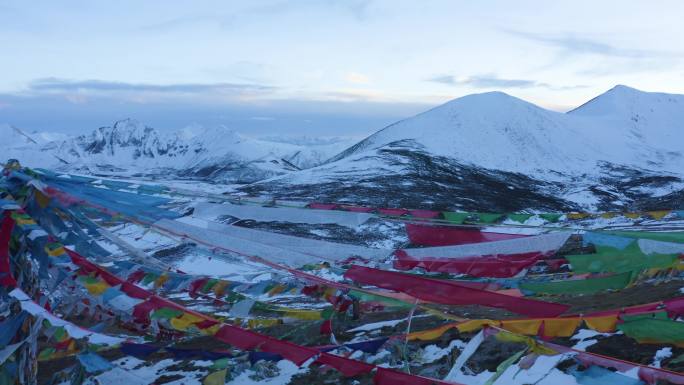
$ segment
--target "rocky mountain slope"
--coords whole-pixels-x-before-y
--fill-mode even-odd
[[[567,113],[553,112],[500,92],[471,95],[454,100],[426,112],[384,128],[334,157],[324,165],[264,181],[244,188],[245,192],[295,195],[317,200],[365,202],[380,205],[488,210],[562,210],[585,209],[615,210],[680,207],[684,201],[684,96],[644,92],[624,86],[618,86]]]

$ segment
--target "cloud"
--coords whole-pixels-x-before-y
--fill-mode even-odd
[[[569,54],[587,54],[621,58],[638,59],[660,57],[676,57],[683,55],[680,53],[642,49],[628,49],[615,46],[607,43],[592,39],[583,37],[579,37],[571,34],[557,35],[534,33],[510,30],[504,31],[511,35],[560,49]]]
[[[463,85],[475,88],[528,88],[541,86],[546,87],[547,85],[543,83],[537,83],[536,81],[523,79],[514,79],[500,78],[495,75],[478,75],[462,78],[456,78],[455,76],[447,75],[441,75],[427,80],[428,81],[451,85]]]
[[[340,89],[334,90],[317,95],[311,95],[311,99],[316,100],[328,101],[347,102],[398,102],[393,97],[379,90],[373,89],[364,89],[355,88],[351,89]]]
[[[433,106],[428,104],[353,100],[338,100],[280,99],[262,100],[257,103],[245,103],[233,100],[225,100],[219,103],[206,101],[193,95],[186,99],[165,99],[139,103],[126,99],[115,99],[103,97],[89,97],[86,105],[69,101],[63,93],[0,94],[0,103],[6,104],[0,115],[0,125],[5,122],[27,130],[79,133],[88,133],[95,128],[129,117],[134,118],[150,126],[164,130],[179,130],[193,122],[208,127],[223,125],[237,128],[242,132],[256,135],[297,134],[312,136],[331,135],[367,135],[391,123],[423,111]],[[259,118],[273,118],[268,120]]]
[[[349,82],[359,84],[365,84],[369,83],[369,77],[365,75],[359,73],[353,72],[351,72],[346,75],[345,79]]]
[[[270,91],[275,89],[275,87],[263,85],[253,84],[213,83],[208,84],[196,83],[164,84],[166,85],[135,83],[117,82],[98,80],[73,80],[54,78],[45,78],[32,81],[29,85],[30,91],[65,92],[70,92],[79,91],[83,92],[94,91],[104,91],[115,92],[119,91],[142,92],[179,93],[220,93],[240,91]]]
[[[584,85],[562,86],[556,86],[546,83],[527,79],[501,78],[493,74],[477,75],[460,78],[450,75],[440,75],[426,80],[432,82],[455,86],[467,86],[478,89],[510,89],[515,88],[519,89],[524,88],[544,88],[556,90],[564,90],[584,88],[588,87]]]
[[[456,81],[455,77],[450,75],[442,75],[427,79],[427,81],[445,84],[452,85],[458,84],[456,82]]]
[[[191,28],[199,26],[213,26],[223,29],[232,29],[242,24],[247,24],[254,20],[258,20],[269,17],[281,17],[290,14],[317,12],[327,18],[347,15],[359,22],[367,20],[371,14],[370,9],[373,0],[313,0],[283,1],[277,0],[257,3],[244,7],[236,7],[226,12],[218,12],[194,14],[184,14],[162,21],[142,26],[140,30],[152,32],[165,32],[185,28]]]
[[[207,104],[220,104],[228,101],[243,102],[261,99],[272,95],[279,89],[273,86],[255,83],[187,83],[165,84],[134,83],[98,80],[75,80],[55,78],[42,78],[30,82],[23,91],[15,92],[19,96],[35,96],[48,95],[61,97],[72,103],[84,104],[89,103],[96,99],[101,99],[113,101],[124,101],[143,104],[165,101],[172,101],[199,102]]]
[[[364,20],[368,15],[368,10],[372,3],[372,0],[300,0],[298,1],[277,1],[269,4],[261,5],[248,9],[246,13],[259,16],[268,15],[280,15],[284,13],[295,12],[299,12],[315,10],[329,12],[340,12],[349,14],[358,20]]]

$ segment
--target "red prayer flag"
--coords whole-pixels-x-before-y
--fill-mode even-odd
[[[342,208],[347,210],[351,212],[358,212],[365,213],[369,213],[375,210],[375,209],[370,207],[354,206],[342,206]]]
[[[383,215],[394,216],[401,216],[406,214],[410,211],[404,209],[382,208],[377,210],[379,211],[378,212]]]
[[[367,363],[342,357],[328,353],[321,353],[321,355],[317,358],[316,363],[328,365],[343,373],[342,374],[347,377],[356,376],[361,374],[370,372],[375,366]]]
[[[265,342],[265,336],[243,329],[229,325],[223,325],[215,335],[216,338],[240,349],[247,350],[253,349]]]
[[[376,385],[458,385],[457,383],[449,382],[445,382],[440,380],[413,375],[386,368],[379,367],[373,379],[373,383]]]
[[[336,204],[316,203],[311,203],[306,206],[311,209],[328,210],[332,210],[336,208],[337,206]]]
[[[0,230],[0,285],[7,287],[16,287],[16,281],[11,273],[9,246],[11,235],[15,223],[11,216],[9,211],[5,211]]]
[[[466,274],[477,277],[491,277],[502,278],[514,276],[524,269],[534,264],[541,259],[548,257],[552,253],[548,252],[531,252],[514,254],[494,255],[489,255],[455,258],[416,258],[409,256],[405,250],[398,250],[394,253],[397,258],[393,263],[394,268],[401,270],[410,270],[416,268],[422,268],[430,272],[442,272],[458,274]]]
[[[405,226],[407,234],[411,243],[415,245],[426,246],[442,246],[468,244],[496,241],[520,238],[530,236],[523,234],[512,234],[483,231],[477,228],[460,227],[452,226],[435,226],[431,225],[407,223]],[[410,213],[416,217],[417,215],[413,214],[415,210]]]
[[[345,273],[345,277],[364,284],[368,284],[387,289],[402,292],[423,300],[435,303],[454,305],[480,305],[506,309],[512,312],[533,317],[555,317],[565,312],[570,307],[566,305],[515,297],[507,295],[469,287],[450,281],[433,279],[354,265]]]
[[[415,209],[417,210],[410,210],[409,213],[412,216],[418,218],[432,219],[437,218],[441,216],[441,212],[439,211],[427,210],[421,210]]]

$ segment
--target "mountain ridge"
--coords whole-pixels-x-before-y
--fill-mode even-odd
[[[131,119],[125,119],[73,138],[55,138],[42,134],[35,144],[10,126],[0,127],[12,141],[4,153],[25,160],[26,165],[103,175],[112,174],[128,176],[145,175],[166,178],[197,178],[219,183],[242,183],[241,191],[254,194],[417,207],[465,208],[470,210],[603,209],[647,208],[681,206],[683,201],[684,140],[684,95],[645,92],[625,86],[616,86],[567,113],[551,111],[502,92],[489,92],[464,96],[392,124],[351,145],[342,140],[272,140],[248,138],[227,127],[189,126],[179,132],[163,133]]]
[[[110,126],[101,126],[86,134],[33,143],[20,135],[7,126],[2,129],[13,139],[6,143],[5,152],[12,157],[23,159],[25,164],[34,167],[54,168],[61,171],[73,171],[97,174],[141,175],[154,174],[167,174],[183,177],[214,178],[225,183],[249,183],[272,176],[317,165],[345,146],[346,142],[342,139],[318,145],[299,145],[244,137],[234,130],[224,127],[207,128],[194,126],[175,132],[160,132],[133,119],[127,118],[115,122]]]
[[[406,198],[395,200],[395,204],[430,204],[411,192],[411,187],[421,183],[423,192],[441,191],[439,199],[448,199],[449,192],[462,195],[454,198],[471,208],[504,207],[518,210],[536,208],[521,197],[519,204],[503,205],[488,193],[486,199],[480,199],[488,175],[493,176],[502,197],[525,186],[505,185],[515,174],[530,178],[528,193],[555,197],[553,206],[567,209],[620,208],[645,202],[649,205],[659,205],[664,202],[681,202],[684,141],[675,139],[681,136],[684,114],[677,106],[684,105],[684,95],[645,92],[619,85],[595,98],[569,113],[551,111],[501,92],[493,92],[464,96],[388,126],[374,133],[317,167],[259,182],[243,190],[252,193],[278,193],[286,189],[314,199],[363,200],[363,196],[346,190],[353,184],[391,191]],[[306,186],[330,183],[330,190],[317,192]],[[469,184],[471,188],[442,188],[445,183]],[[346,195],[333,191],[333,185],[345,186]],[[474,179],[463,178],[460,174],[471,175]],[[430,176],[443,173],[443,178]],[[478,201],[472,206],[469,200]]]

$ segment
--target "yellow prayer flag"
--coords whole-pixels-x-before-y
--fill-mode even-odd
[[[670,210],[659,210],[655,211],[647,211],[646,213],[653,218],[657,220],[660,220],[671,212]]]
[[[43,194],[40,190],[36,189],[34,189],[34,195],[37,202],[40,207],[43,208],[47,207],[49,205],[50,199],[47,195]]]
[[[253,328],[268,327],[274,326],[280,324],[282,324],[282,320],[278,319],[249,319],[248,322],[248,328],[253,329]]]
[[[22,226],[29,225],[33,225],[37,223],[33,220],[29,218],[16,218],[14,219],[16,224]]]
[[[590,216],[590,214],[588,213],[568,213],[566,215],[568,219],[577,220],[586,218]]]
[[[49,256],[54,257],[59,256],[65,254],[65,249],[62,247],[64,246],[61,246],[54,249],[51,249],[47,247],[44,248]]]
[[[543,355],[555,355],[559,353],[544,345],[539,343],[531,337],[510,333],[511,332],[502,331],[495,335],[496,339],[503,342],[508,342],[523,343],[527,344],[531,351],[538,354]]]
[[[99,282],[91,283],[84,283],[84,285],[90,294],[95,295],[100,295],[110,287],[106,282],[102,281],[97,281]]]
[[[336,294],[337,290],[336,288],[332,287],[327,287],[324,293],[324,297],[326,298],[330,296],[334,296]]]
[[[287,310],[284,315],[285,317],[298,319],[301,320],[318,320],[322,319],[321,311],[315,310]]]
[[[203,319],[197,316],[190,313],[183,313],[179,318],[171,318],[170,323],[173,328],[177,330],[184,331],[194,324],[202,321]]]
[[[415,332],[410,333],[406,336],[408,340],[421,340],[425,341],[434,340],[440,337],[449,330],[457,327],[457,323],[449,323],[436,328]]]
[[[544,330],[543,334],[547,337],[568,337],[572,336],[577,328],[581,322],[581,317],[574,317],[572,318],[562,318],[544,319]]]
[[[617,322],[617,315],[607,315],[609,316],[587,317],[583,318],[584,321],[589,328],[596,331],[604,333],[613,332],[615,331]]]
[[[218,298],[222,297],[225,293],[226,289],[230,283],[229,281],[221,280],[214,285],[212,289],[215,294]]]
[[[684,270],[684,264],[682,260],[677,260],[679,261],[675,262],[675,269],[679,271]]]
[[[501,328],[502,328],[514,333],[528,335],[537,335],[540,327],[542,323],[542,319],[533,319],[529,320],[501,320]]]
[[[466,333],[478,330],[485,326],[499,326],[499,322],[485,319],[481,319],[477,320],[471,320],[467,321],[457,324],[457,328],[460,333]]]
[[[203,380],[203,385],[224,385],[227,372],[227,369],[224,369],[217,371],[210,374]]]
[[[287,286],[280,284],[278,284],[268,291],[267,295],[270,297],[281,293],[282,292],[287,288]]]
[[[219,323],[208,328],[200,329],[199,329],[202,334],[207,335],[215,335],[218,331],[223,325]]]
[[[162,287],[169,279],[169,277],[167,273],[163,273],[155,280],[154,284],[154,288],[156,289]]]

